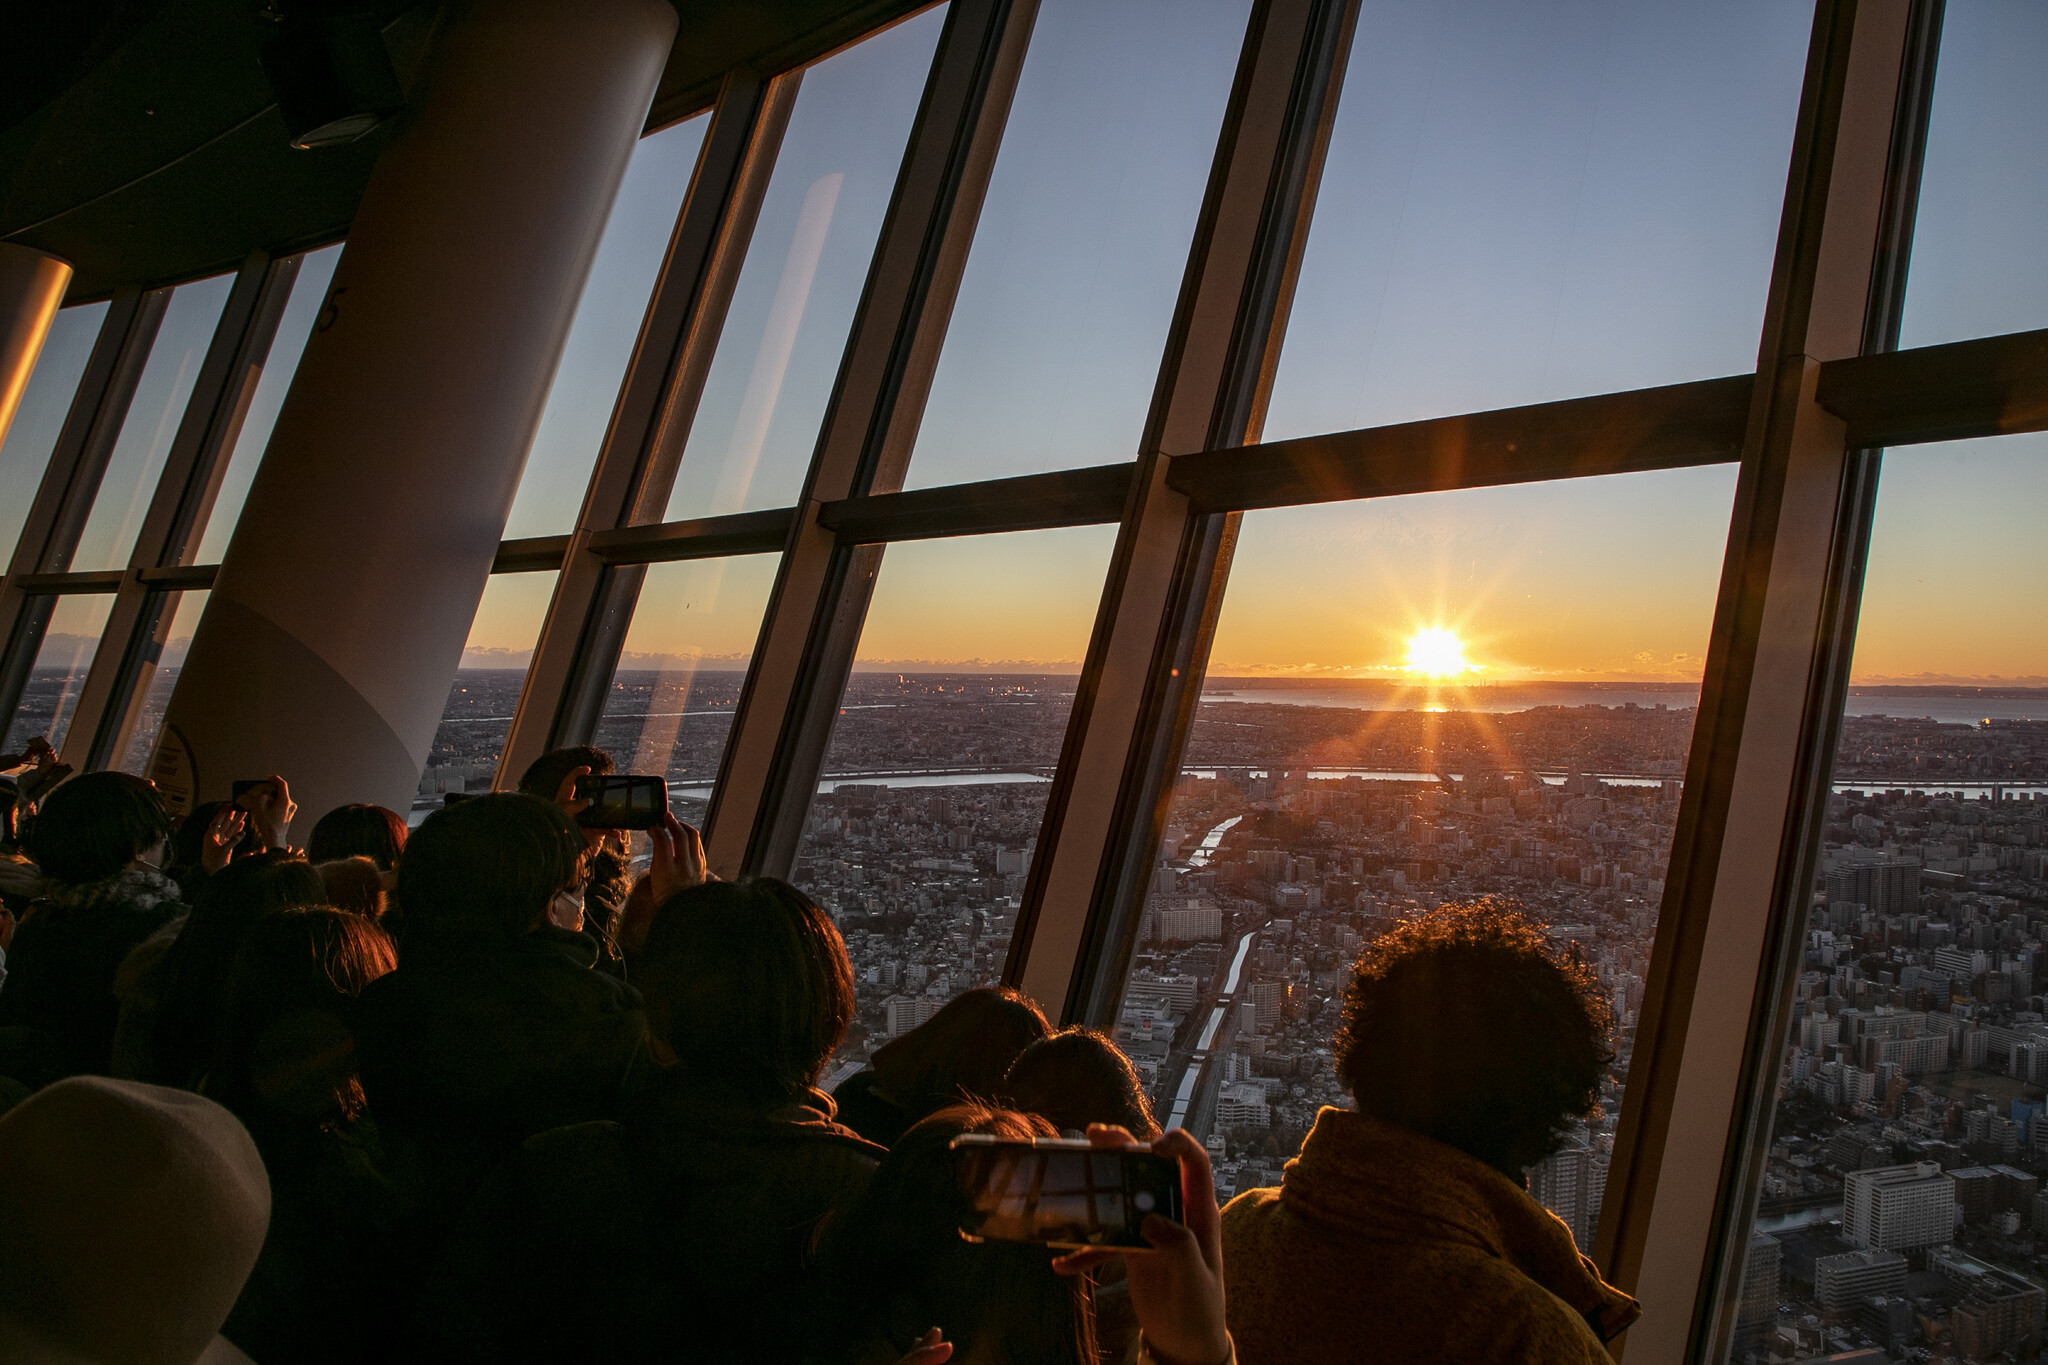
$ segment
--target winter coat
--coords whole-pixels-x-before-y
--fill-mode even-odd
[[[1603,1345],[1640,1315],[1634,1300],[1606,1283],[1576,1247],[1569,1228],[1508,1178],[1465,1153],[1401,1127],[1348,1111],[1325,1107],[1279,1188],[1254,1189],[1234,1198],[1222,1213],[1228,1320],[1243,1365],[1280,1365],[1285,1362],[1459,1362],[1463,1365],[1608,1365]]]
[[[816,1091],[772,1113],[719,1104],[679,1068],[661,1076],[622,1121],[582,1124],[533,1138],[480,1192],[430,1278],[417,1322],[419,1358],[458,1361],[795,1361],[818,1330],[819,1285],[808,1255],[821,1222],[863,1192],[884,1152],[832,1121],[832,1101]]]
[[[638,993],[619,979],[591,969],[599,953],[594,939],[579,933],[544,927],[514,938],[442,944],[407,938],[398,969],[369,984],[358,1001],[355,1023],[362,1084],[371,1109],[386,1135],[416,1145],[428,1182],[428,1225],[452,1221],[480,1182],[527,1138],[553,1128],[617,1115],[631,1074],[648,1063],[645,1013]]]
[[[7,980],[0,994],[0,1028],[19,1026],[40,1031],[52,1042],[62,1075],[107,1074],[120,1010],[115,990],[115,976],[131,950],[186,911],[176,884],[151,868],[131,868],[97,881],[73,884],[49,883],[22,920],[7,955]]]

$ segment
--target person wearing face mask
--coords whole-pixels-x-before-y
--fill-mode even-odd
[[[355,1025],[364,1093],[384,1132],[416,1146],[427,1189],[411,1251],[427,1256],[483,1178],[527,1138],[553,1127],[615,1117],[633,1079],[649,1065],[646,1013],[639,992],[617,977],[596,970],[598,943],[581,930],[588,847],[582,831],[556,804],[527,794],[487,795],[435,813],[409,838],[394,893],[402,921],[398,969],[370,984],[358,1002]],[[679,890],[672,832],[654,830],[656,891]]]
[[[0,1053],[20,1048],[28,1034],[35,1035],[35,1050],[59,1076],[107,1072],[120,1009],[113,985],[122,962],[137,945],[186,912],[178,886],[160,871],[173,820],[152,783],[118,772],[96,772],[76,777],[53,790],[24,832],[23,844],[46,878],[42,892],[23,915],[7,953],[7,979],[0,993],[0,1032],[13,1035],[0,1043]]]

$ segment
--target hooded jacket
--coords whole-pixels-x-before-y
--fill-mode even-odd
[[[1325,1107],[1279,1188],[1254,1189],[1234,1198],[1222,1213],[1228,1319],[1240,1360],[1249,1365],[1289,1362],[1458,1362],[1469,1365],[1607,1365],[1604,1345],[1640,1315],[1635,1300],[1603,1281],[1590,1260],[1579,1254],[1568,1227],[1508,1178],[1461,1151],[1406,1129],[1350,1111]]]

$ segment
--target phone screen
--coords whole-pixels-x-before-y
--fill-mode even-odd
[[[1180,1176],[1177,1163],[1143,1149],[1100,1150],[1080,1141],[997,1142],[975,1133],[956,1138],[952,1145],[958,1182],[970,1210],[960,1229],[970,1240],[1003,1240],[1076,1247],[1149,1247],[1139,1230],[1146,1216],[1155,1213],[1177,1222],[1181,1219]]]
[[[577,780],[576,795],[591,802],[576,817],[579,823],[588,828],[649,829],[661,823],[668,811],[666,779],[658,776],[613,774],[587,776]]]

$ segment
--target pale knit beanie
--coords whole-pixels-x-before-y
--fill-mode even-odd
[[[0,1117],[0,1362],[50,1359],[116,1365],[191,1365],[212,1345],[261,1249],[270,1213],[269,1180],[255,1146],[238,1120],[222,1106],[190,1092],[100,1077],[76,1077],[49,1086]]]

